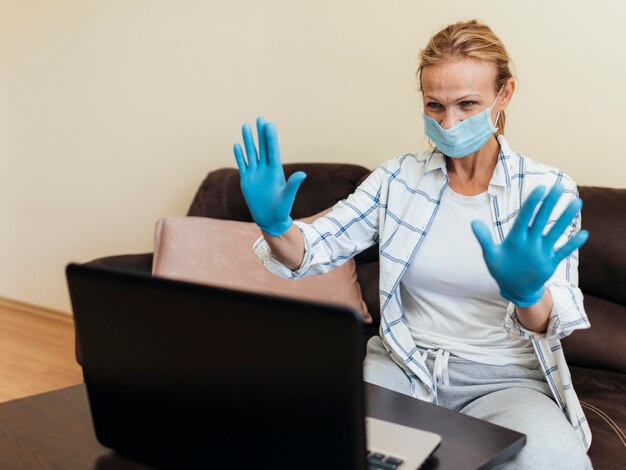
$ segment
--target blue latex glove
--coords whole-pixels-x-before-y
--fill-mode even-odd
[[[263,118],[257,118],[257,129],[259,141],[259,150],[258,155],[251,128],[247,123],[243,125],[242,132],[247,157],[247,161],[239,144],[235,144],[234,152],[240,174],[240,184],[244,197],[254,221],[264,231],[273,236],[280,236],[289,229],[293,222],[290,214],[295,198],[296,193],[302,182],[306,177],[306,173],[300,171],[295,173],[286,181],[280,158],[280,152],[275,124],[266,122]]]
[[[555,185],[550,191],[537,212],[532,224],[529,225],[534,212],[546,190],[543,186],[535,188],[523,204],[514,225],[502,244],[496,245],[493,241],[490,230],[483,222],[476,220],[472,221],[472,230],[483,248],[483,255],[489,271],[498,284],[502,296],[520,307],[527,307],[538,302],[544,294],[544,285],[550,278],[562,260],[585,243],[589,235],[586,230],[580,231],[563,246],[555,251],[554,245],[581,209],[583,203],[579,198],[571,202],[547,234],[542,235],[550,215],[564,191],[562,185]]]

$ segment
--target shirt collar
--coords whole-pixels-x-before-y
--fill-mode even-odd
[[[440,169],[447,176],[447,169],[444,156],[441,151],[437,148],[432,150],[430,155],[427,160],[426,166],[425,173]]]
[[[511,151],[510,147],[506,138],[502,135],[498,135],[497,139],[500,145],[500,151],[495,169],[489,184],[491,186],[511,187],[511,177],[513,166],[513,159],[518,157],[517,155]]]

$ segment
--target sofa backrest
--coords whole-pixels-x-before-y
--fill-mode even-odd
[[[333,205],[353,192],[364,175],[369,174],[370,170],[357,165],[343,164],[284,164],[286,178],[296,171],[303,171],[307,173],[307,177],[297,194],[291,214],[293,218],[299,218],[311,216]],[[238,170],[233,168],[222,168],[208,174],[195,195],[188,212],[187,216],[203,216],[221,219],[251,222],[252,218],[243,197],[240,187]]]
[[[591,329],[577,331],[563,340],[563,346],[568,362],[573,365],[611,370],[626,373],[626,283],[626,189],[581,186],[578,190],[583,201],[582,216],[582,227],[590,232],[589,241],[580,249],[579,272],[579,285],[585,296],[585,308],[591,323]]]
[[[585,246],[581,249],[579,274],[581,288],[587,293],[626,306],[626,189],[620,189],[597,187],[584,187],[579,187],[579,192],[583,201],[582,218],[582,227],[590,231],[590,237]]]
[[[580,286],[585,296],[585,307],[593,328],[576,332],[564,340],[563,345],[569,364],[626,372],[626,347],[623,339],[626,335],[626,189],[618,189],[591,187],[579,187],[580,193],[584,203],[582,216],[584,228],[590,230],[590,239],[580,252]],[[348,164],[320,163],[316,164],[284,164],[286,177],[296,171],[305,171],[308,176],[298,192],[292,212],[294,218],[310,216],[330,207],[353,192],[360,183],[369,175],[370,170],[361,166]],[[188,216],[199,216],[251,222],[251,217],[240,189],[238,169],[224,168],[209,173],[198,190],[188,212]],[[378,293],[379,270],[378,265],[378,246],[376,245],[356,256],[358,279],[364,299],[374,319],[374,324],[367,329],[368,334],[376,334],[378,326],[380,307]]]

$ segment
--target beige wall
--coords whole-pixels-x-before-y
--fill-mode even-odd
[[[163,215],[184,214],[198,184],[209,170],[233,165],[232,144],[239,139],[240,124],[261,114],[277,122],[285,162],[328,161],[359,163],[371,168],[395,154],[423,147],[420,98],[413,79],[417,52],[430,35],[449,22],[474,17],[482,18],[501,36],[514,60],[519,78],[519,91],[509,110],[507,135],[515,150],[565,170],[581,184],[625,187],[626,162],[620,145],[626,128],[626,54],[625,1],[471,1],[423,2],[403,0],[249,1],[79,0],[0,0],[0,296],[69,311],[63,268],[69,260],[84,261],[104,255],[151,251],[154,222]]]

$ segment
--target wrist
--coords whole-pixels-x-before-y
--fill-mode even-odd
[[[292,217],[288,216],[287,219],[280,221],[275,221],[271,223],[263,223],[255,221],[262,231],[272,236],[277,237],[282,235],[287,232],[293,223]]]
[[[549,288],[544,290],[544,294],[538,303],[536,303],[529,307],[516,306],[515,310],[517,315],[518,322],[524,327],[530,331],[541,334],[546,333],[550,320],[551,313],[553,309],[553,302],[550,290]]]
[[[545,289],[543,285],[538,290],[532,293],[523,295],[514,295],[501,288],[500,293],[504,298],[512,302],[517,306],[525,308],[530,307],[534,305],[540,301],[543,297]]]

